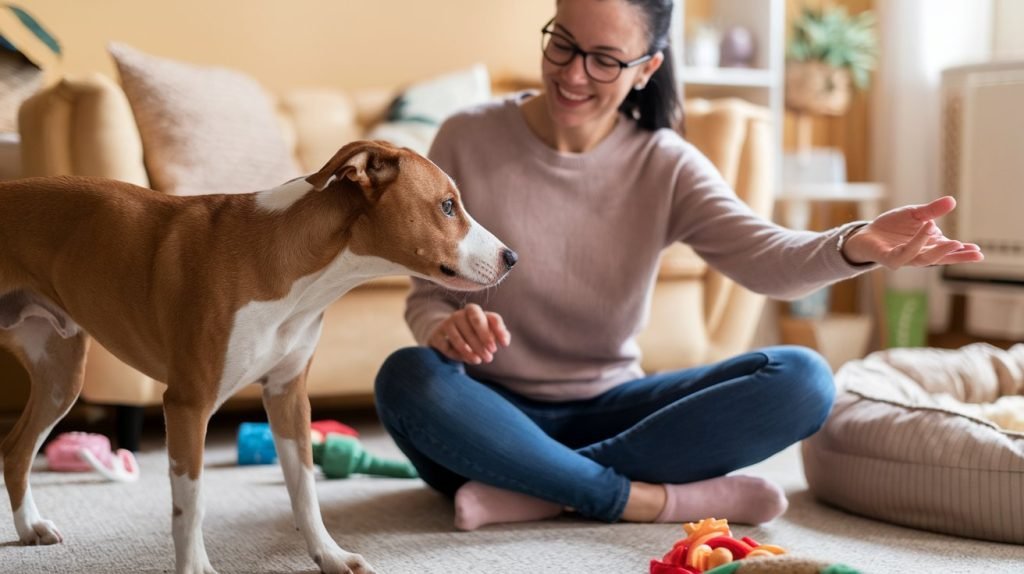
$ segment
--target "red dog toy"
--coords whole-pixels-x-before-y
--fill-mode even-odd
[[[696,523],[687,523],[683,527],[688,536],[676,542],[671,550],[663,556],[662,560],[652,559],[650,565],[650,574],[698,574],[737,560],[782,554],[786,551],[778,546],[761,544],[747,536],[738,540],[733,538],[726,519],[717,520],[709,517]]]

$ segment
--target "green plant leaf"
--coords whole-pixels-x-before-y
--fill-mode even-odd
[[[787,52],[790,59],[799,61],[818,60],[832,66],[849,70],[857,89],[864,89],[869,85],[870,71],[875,69],[878,55],[877,49],[876,18],[872,11],[864,11],[851,16],[844,6],[815,9],[809,6],[803,6],[799,17],[794,20],[792,37]]]

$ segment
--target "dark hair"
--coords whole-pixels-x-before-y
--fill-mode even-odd
[[[652,131],[662,128],[678,129],[682,133],[684,124],[684,115],[678,92],[673,68],[674,64],[669,47],[669,37],[673,0],[625,0],[630,4],[640,8],[644,13],[650,38],[648,53],[653,54],[660,51],[663,55],[664,59],[660,67],[651,77],[644,88],[631,90],[619,108],[621,112],[637,120],[640,127]]]

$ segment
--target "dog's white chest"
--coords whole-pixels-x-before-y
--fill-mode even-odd
[[[304,369],[314,350],[320,334],[321,318],[319,310],[294,313],[295,309],[287,300],[268,302],[252,302],[237,312],[228,347],[223,375],[219,387],[221,398],[226,399],[241,387],[252,382],[263,381],[271,388],[289,382]]]
[[[305,369],[320,337],[323,311],[328,305],[353,287],[371,278],[393,274],[404,270],[393,263],[376,257],[357,256],[345,251],[321,272],[298,279],[284,298],[271,301],[251,301],[236,312],[229,340],[223,373],[219,386],[218,401],[222,402],[243,386],[258,381],[263,381],[270,393],[274,393],[278,387],[291,381]]]

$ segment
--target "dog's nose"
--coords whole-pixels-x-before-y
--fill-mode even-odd
[[[507,248],[502,251],[502,257],[508,269],[514,267],[518,260],[518,256],[515,252]]]

